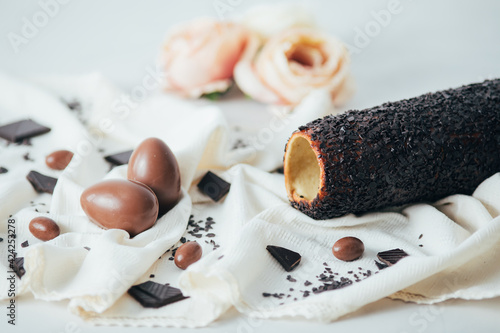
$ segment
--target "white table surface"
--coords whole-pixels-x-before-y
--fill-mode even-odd
[[[358,33],[377,25],[374,13],[388,8],[389,1],[342,1],[313,0],[305,2],[316,16],[319,25],[353,47],[352,69],[357,85],[357,93],[344,109],[371,107],[386,101],[415,96],[422,93],[500,77],[500,1],[423,1],[399,0],[399,13],[391,15],[390,21],[362,42]],[[140,83],[147,67],[153,65],[166,30],[173,24],[200,16],[219,17],[213,3],[222,2],[231,6],[232,10],[224,14],[224,18],[242,14],[253,5],[272,1],[221,0],[171,1],[160,0],[138,1],[121,0],[103,1],[73,0],[59,6],[56,14],[15,52],[8,35],[12,33],[21,35],[25,19],[30,21],[42,10],[38,0],[22,1],[0,0],[0,71],[23,77],[60,74],[83,74],[94,71],[100,72],[125,91]],[[422,306],[384,299],[369,305],[336,322],[328,324],[300,321],[269,320],[263,321],[249,320],[232,310],[210,327],[196,330],[198,332],[271,332],[278,331],[301,332],[309,329],[318,332],[359,332],[363,331],[404,332],[496,332],[500,330],[500,298],[477,301],[451,300],[438,305]],[[17,300],[17,327],[8,326],[4,312],[0,311],[0,331],[45,332],[140,332],[159,331],[153,328],[94,327],[66,311],[66,302],[46,303],[26,296]],[[243,101],[237,93],[218,103],[232,124],[257,124],[268,115],[265,106],[249,101]],[[168,329],[172,332],[186,332],[190,329]],[[0,302],[0,307],[4,310],[6,302]]]

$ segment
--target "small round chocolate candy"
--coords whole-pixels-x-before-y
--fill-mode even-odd
[[[202,255],[202,249],[200,245],[195,241],[187,242],[181,245],[176,251],[174,259],[176,266],[184,270],[185,269],[200,259]]]
[[[58,236],[59,236],[60,232],[60,228],[55,221],[49,218],[45,217],[36,217],[30,221],[29,225],[29,229],[33,236],[43,241],[47,241],[53,239]]]
[[[66,150],[57,150],[46,156],[46,160],[45,161],[47,166],[52,169],[57,170],[62,170],[66,168],[66,167],[70,162],[73,156],[73,152]]]
[[[363,242],[359,239],[354,237],[345,237],[338,240],[333,246],[332,251],[335,257],[340,260],[347,261],[352,261],[360,258],[364,251],[364,246]]]

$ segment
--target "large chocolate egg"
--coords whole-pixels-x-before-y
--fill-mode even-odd
[[[114,179],[100,182],[86,189],[82,194],[80,199],[81,205],[84,211],[91,220],[98,225],[107,229],[122,229],[128,232],[132,237],[149,228],[154,224],[158,216],[159,205],[155,194],[150,188],[143,184],[137,182],[126,180]]]
[[[160,208],[159,217],[175,206],[179,200],[181,195],[180,175],[178,163],[174,155],[167,145],[162,140],[155,138],[148,138],[141,143],[133,152],[130,158],[128,166],[128,179],[140,182],[145,184],[151,188],[157,196]]]

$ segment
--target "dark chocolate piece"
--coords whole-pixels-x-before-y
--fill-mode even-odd
[[[4,168],[5,167],[0,167],[0,174],[3,174],[8,172],[8,169]]]
[[[351,213],[360,213],[417,202],[432,202],[452,194],[470,195],[482,181],[500,171],[500,78],[434,93],[429,93],[410,99],[387,103],[361,111],[353,110],[335,116],[331,115],[311,122],[294,132],[287,145],[285,156],[285,180],[288,196],[293,206],[314,219],[327,219]],[[302,184],[313,184],[307,188]]]
[[[298,253],[282,247],[270,245],[269,244],[266,248],[269,252],[281,265],[287,272],[291,271],[300,263],[301,259],[301,255]]]
[[[390,250],[386,251],[380,252],[377,254],[378,259],[388,266],[391,266],[395,264],[400,260],[409,255],[403,250],[398,248]]]
[[[22,277],[26,272],[24,268],[24,257],[16,257],[14,260],[14,261],[11,266],[11,268],[16,274],[19,278],[23,278]]]
[[[65,102],[68,108],[73,111],[78,111],[78,112],[82,111],[82,107],[80,102],[76,100],[72,100],[74,101]]]
[[[50,131],[51,129],[42,125],[41,125],[30,119],[27,119],[4,125],[0,127],[0,137],[14,143],[23,141],[24,139],[28,139],[36,136],[44,134]]]
[[[231,184],[225,181],[213,173],[209,171],[206,174],[197,185],[201,192],[209,196],[213,200],[217,202],[228,193],[230,188]]]
[[[130,157],[132,154],[133,150],[129,150],[127,151],[126,151],[110,155],[104,157],[106,161],[107,161],[117,166],[128,164]]]
[[[22,244],[21,242],[21,247],[24,248],[29,246],[29,243],[27,239],[26,242],[25,240]]]
[[[378,269],[380,270],[384,269],[388,267],[389,266],[383,263],[381,263],[377,261],[375,261],[375,263]]]
[[[47,193],[52,194],[57,182],[57,179],[49,176],[44,175],[36,171],[30,171],[28,175],[27,176],[28,181],[31,183],[36,192],[41,193]]]
[[[152,281],[148,281],[141,284],[131,287],[128,291],[129,294],[140,303],[143,307],[152,308],[157,308],[185,299],[189,297],[183,296],[181,291],[177,288],[172,287],[167,284],[163,285]]]

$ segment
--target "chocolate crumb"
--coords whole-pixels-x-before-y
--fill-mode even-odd
[[[4,168],[5,167],[0,167],[0,174],[3,174],[8,172],[8,169]]]
[[[287,275],[287,278],[286,279],[291,282],[295,282],[298,281],[291,276],[292,275]]]
[[[24,248],[28,247],[29,245],[29,243],[27,239],[26,242],[25,240],[22,244],[21,242],[21,247]]]
[[[423,233],[422,235],[421,233],[418,239],[421,239],[423,237]]]
[[[85,250],[89,251],[92,249],[90,247],[85,246],[84,249],[87,249]]]
[[[26,161],[30,161],[32,162],[34,161],[30,156],[29,152],[28,152],[23,155],[23,159]]]

